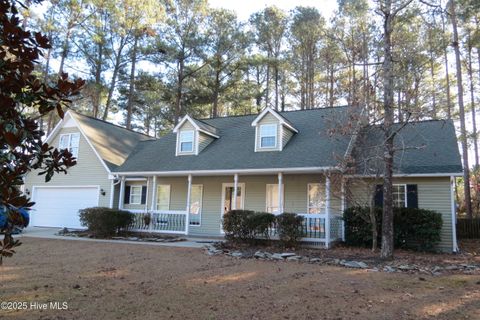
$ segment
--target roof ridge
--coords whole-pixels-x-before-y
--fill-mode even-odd
[[[70,108],[68,108],[69,110],[78,115],[94,120],[125,130],[129,132],[141,135],[155,140],[156,138],[141,132],[136,131],[132,129],[129,129],[124,127],[105,120],[97,118],[87,115],[84,114]]]
[[[342,108],[346,108],[351,106],[345,105],[340,105],[338,106],[332,106],[324,107],[309,109],[301,109],[291,110],[281,111],[277,111],[273,109],[272,110],[276,111],[279,115],[297,112],[319,111],[322,110],[329,109]],[[237,115],[219,116],[208,118],[199,118],[201,119],[196,118],[194,119],[201,121],[217,119],[234,118],[245,117],[254,116],[258,116],[261,112],[257,113],[253,113],[241,115]]]

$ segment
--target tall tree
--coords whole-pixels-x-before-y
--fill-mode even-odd
[[[458,21],[456,4],[456,0],[450,0],[449,6],[449,10],[453,32],[453,40],[452,45],[454,49],[456,66],[457,87],[458,95],[457,95],[459,111],[461,135],[460,139],[462,147],[462,154],[464,171],[463,176],[465,202],[467,215],[470,219],[473,217],[471,200],[470,179],[470,169],[469,167],[467,133],[465,117],[465,110],[463,97],[464,93],[462,74],[462,69],[460,47],[459,42]]]
[[[264,9],[263,11],[255,13],[250,17],[250,22],[254,28],[255,40],[258,47],[267,56],[266,77],[265,105],[269,107],[270,92],[271,72],[273,69],[274,95],[274,106],[275,110],[279,110],[279,98],[280,70],[281,63],[280,58],[282,51],[282,46],[287,27],[287,16],[282,10],[275,6],[271,6]]]

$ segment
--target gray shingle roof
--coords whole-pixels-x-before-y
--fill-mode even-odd
[[[396,150],[394,161],[394,172],[397,174],[423,174],[446,173],[462,173],[462,165],[453,123],[451,120],[446,121],[440,120],[436,121],[430,120],[431,121],[411,122],[401,129],[395,138],[394,143]],[[358,174],[375,174],[383,172],[383,163],[381,159],[383,152],[381,145],[383,139],[383,132],[380,126],[372,126],[364,129],[362,133],[359,137],[353,152],[355,160],[355,172]],[[396,128],[400,128],[398,123]]]
[[[204,131],[206,131],[211,133],[215,135],[217,135],[219,134],[219,130],[216,128],[208,124],[201,120],[195,119],[193,119],[193,120],[198,127]]]
[[[280,114],[300,132],[294,135],[282,151],[266,152],[254,152],[255,134],[255,128],[250,125],[257,115],[239,116],[201,120],[220,131],[220,138],[216,139],[196,156],[175,156],[176,135],[171,133],[155,141],[140,142],[125,163],[114,171],[121,172],[185,171],[208,170],[255,169],[312,167],[331,167],[337,165],[338,159],[343,157],[350,140],[349,136],[330,135],[330,130],[335,128],[347,115],[347,107],[336,107],[310,110],[285,112]]]
[[[124,162],[140,141],[152,140],[153,138],[104,121],[90,117],[71,111],[71,113],[79,123],[83,131],[107,166],[112,170],[124,163]]]

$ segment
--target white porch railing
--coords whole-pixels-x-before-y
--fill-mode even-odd
[[[154,232],[176,234],[187,234],[187,212],[174,210],[166,211],[162,211],[156,210],[152,211],[138,210],[126,210],[135,214],[135,220],[130,230],[144,232]]]

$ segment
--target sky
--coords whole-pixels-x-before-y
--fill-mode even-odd
[[[262,10],[266,7],[274,5],[284,10],[288,11],[295,8],[297,6],[307,6],[316,7],[325,18],[330,19],[334,11],[337,7],[337,0],[258,0],[209,0],[210,5],[215,8],[223,8],[235,11],[237,14],[240,20],[247,20],[252,13]]]

